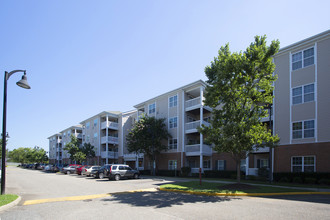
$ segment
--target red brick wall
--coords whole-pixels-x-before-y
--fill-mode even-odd
[[[160,154],[157,159],[157,163],[156,165],[157,169],[162,170],[168,170],[168,161],[171,160],[177,160],[177,170],[180,170],[181,168],[181,153],[162,153],[164,154]]]
[[[220,154],[216,153],[212,155],[212,166],[215,170],[216,168],[216,161],[219,160],[225,160],[226,162],[226,170],[232,171],[236,171],[236,165],[235,161],[234,161],[229,153],[222,153]]]
[[[330,141],[325,143],[300,144],[285,145],[279,146],[275,148],[274,153],[274,172],[291,172],[291,156],[316,156],[316,172],[330,172]]]

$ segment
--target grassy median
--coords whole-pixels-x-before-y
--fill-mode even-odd
[[[8,194],[4,194],[6,195],[0,195],[0,206],[2,206],[8,204],[12,202],[18,198],[18,195]]]
[[[278,187],[250,185],[245,183],[239,184],[222,183],[206,182],[202,182],[202,185],[200,185],[199,181],[190,181],[188,182],[181,182],[173,184],[169,184],[161,185],[159,189],[172,190],[176,190],[193,192],[198,193],[228,193],[226,194],[235,193],[272,193],[295,192],[302,192],[300,191],[309,192],[304,190],[293,189]]]

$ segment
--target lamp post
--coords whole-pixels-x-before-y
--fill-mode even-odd
[[[9,72],[5,71],[4,80],[4,89],[3,106],[3,110],[2,139],[2,158],[1,177],[1,195],[5,194],[5,172],[6,148],[6,133],[7,135],[6,128],[6,119],[7,101],[7,81],[10,77],[12,75],[17,72],[24,72],[24,75],[23,75],[21,80],[16,83],[19,86],[26,89],[30,89],[31,88],[28,83],[27,80],[26,74],[26,70],[16,70]]]
[[[272,149],[273,148],[269,147],[269,181],[271,184],[273,179],[272,166]],[[271,130],[271,134],[273,135],[272,120],[272,104],[270,104],[265,108],[269,109],[269,129]]]

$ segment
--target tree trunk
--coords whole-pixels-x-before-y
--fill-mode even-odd
[[[237,162],[236,160],[237,168],[237,183],[240,183],[241,178],[240,173],[241,175],[240,169],[240,165],[241,161],[239,159]]]

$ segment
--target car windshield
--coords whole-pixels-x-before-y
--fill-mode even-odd
[[[93,170],[99,169],[101,167],[97,166],[96,167],[92,167]]]

